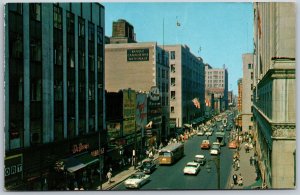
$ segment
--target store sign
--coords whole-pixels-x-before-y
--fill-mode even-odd
[[[104,149],[104,148],[99,149],[101,150],[98,149],[91,152],[91,156],[95,156],[94,157],[98,156],[100,155],[98,154],[103,155],[105,150]]]
[[[127,52],[127,61],[149,61],[149,49],[128,49]]]
[[[10,156],[5,158],[5,169],[4,167],[5,182],[18,180],[21,179],[22,179],[23,173],[23,155],[21,154],[16,155]]]
[[[85,151],[89,148],[89,144],[85,144],[79,143],[78,145],[76,144],[73,145],[72,150],[73,155],[74,153],[78,153],[84,151]]]

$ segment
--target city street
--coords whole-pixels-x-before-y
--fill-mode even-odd
[[[206,136],[199,136],[195,135],[191,138],[185,143],[185,156],[176,163],[170,166],[161,166],[157,165],[157,169],[150,175],[150,181],[140,188],[143,190],[170,190],[193,189],[217,189],[217,184],[218,180],[216,167],[214,162],[210,162],[211,170],[209,174],[204,166],[202,166],[200,172],[196,176],[192,175],[183,175],[183,168],[187,162],[193,161],[195,154],[204,154],[208,161],[211,157],[210,153],[209,155],[209,150],[203,150],[199,147],[203,139],[206,139]],[[220,169],[220,177],[221,181],[220,185],[221,189],[225,189],[228,183],[228,179],[232,179],[230,177],[231,166],[232,160],[233,150],[228,149],[227,144],[221,148]],[[112,189],[114,190],[125,190],[124,182],[119,185]],[[211,143],[216,140],[214,133],[209,139]],[[214,132],[215,133],[220,126],[221,122],[217,122]],[[226,135],[230,132],[227,130]]]

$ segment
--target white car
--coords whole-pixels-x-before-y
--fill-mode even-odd
[[[198,136],[200,136],[204,135],[204,131],[203,130],[199,130],[197,133]]]
[[[205,136],[211,136],[212,135],[212,131],[208,130],[210,131],[206,131],[205,134]]]
[[[220,154],[220,144],[217,142],[213,142],[212,146],[210,150],[210,154],[212,155],[216,155]]]
[[[126,180],[125,179],[124,185],[125,183],[126,188],[139,188],[143,185],[150,180],[150,175],[147,175],[142,172],[138,172],[133,174]]]
[[[184,168],[183,170],[184,174],[191,174],[196,175],[200,170],[200,164],[196,162],[188,162]]]

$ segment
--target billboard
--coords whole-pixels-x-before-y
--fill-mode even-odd
[[[144,131],[145,127],[147,124],[147,94],[143,93],[138,93],[136,96],[136,121],[137,131],[140,131],[141,129],[142,135],[143,137],[144,135]]]
[[[136,93],[134,90],[128,89],[124,89],[123,92],[123,120],[124,118],[123,125],[123,136],[134,133],[135,131],[135,125],[136,103]]]

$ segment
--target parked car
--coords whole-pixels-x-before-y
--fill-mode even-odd
[[[213,142],[212,146],[210,150],[210,154],[212,155],[216,155],[220,154],[220,144],[217,142]]]
[[[203,149],[209,149],[210,147],[210,141],[208,140],[203,140],[200,146],[202,150]]]
[[[204,131],[203,130],[199,130],[197,133],[198,136],[203,136],[204,135]]]
[[[156,169],[156,165],[153,160],[149,160],[151,159],[147,160],[146,160],[142,162],[142,165],[140,169],[145,173],[147,174],[151,173]]]
[[[206,159],[204,155],[195,155],[194,162],[196,162],[200,164],[200,166],[201,166],[205,165],[206,161]]]
[[[200,170],[200,164],[196,162],[188,162],[185,166],[183,170],[184,174],[191,174],[196,175]]]
[[[212,135],[212,131],[210,130],[205,132],[205,136],[211,136]]]
[[[129,178],[125,180],[124,185],[125,183],[126,188],[139,188],[143,185],[150,180],[150,175],[146,175],[145,173],[141,172],[137,172],[133,174],[129,177]]]
[[[233,140],[229,142],[228,147],[228,148],[232,149],[236,149],[237,148],[237,144],[236,140]]]

